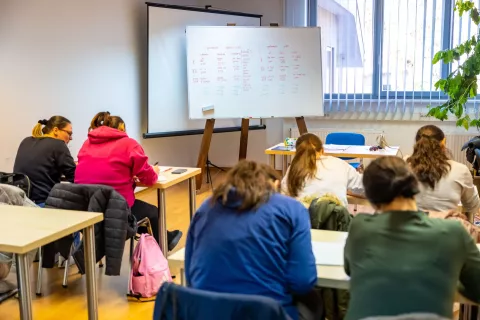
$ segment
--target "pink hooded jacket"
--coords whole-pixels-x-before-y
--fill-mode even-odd
[[[88,137],[79,152],[78,157],[78,163],[75,174],[75,183],[82,184],[99,184],[111,186],[127,200],[129,206],[131,207],[135,200],[133,184],[135,176],[145,185],[152,185],[157,182],[158,176],[148,162],[148,158],[145,154],[143,149],[137,141],[128,137],[126,133],[106,126],[102,126],[89,132]]]

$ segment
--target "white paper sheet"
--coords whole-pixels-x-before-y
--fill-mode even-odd
[[[345,243],[344,241],[336,242],[316,242],[312,241],[312,246],[313,252],[315,257],[316,265],[321,265],[344,266],[344,251]]]
[[[158,181],[161,182],[167,181],[167,178],[163,176],[159,175],[158,177]]]

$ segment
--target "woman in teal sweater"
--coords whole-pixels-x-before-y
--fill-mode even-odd
[[[433,314],[452,319],[453,304],[456,291],[471,301],[480,302],[480,254],[474,242],[459,222],[428,218],[427,214],[418,210],[416,205],[415,196],[419,191],[417,179],[402,159],[395,157],[384,157],[373,161],[366,169],[363,180],[366,196],[378,212],[374,215],[359,214],[352,222],[345,249],[345,271],[351,277],[350,284],[351,298],[346,320],[361,319],[374,316],[392,316],[404,314]]]

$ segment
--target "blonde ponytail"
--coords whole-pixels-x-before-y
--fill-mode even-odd
[[[48,120],[44,119],[43,120],[39,120],[32,130],[32,137],[37,138],[39,138],[43,136],[45,132],[44,128],[41,127],[43,126],[47,126],[48,122]]]
[[[37,138],[44,136],[43,135],[42,128],[42,124],[38,123],[37,123],[32,130],[32,137]]]

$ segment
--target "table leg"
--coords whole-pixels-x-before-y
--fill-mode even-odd
[[[28,254],[16,254],[16,267],[17,277],[19,292],[19,299],[20,315],[22,320],[28,320],[32,319],[31,293],[30,282],[30,278],[28,258]]]
[[[168,241],[167,236],[166,215],[166,211],[165,190],[163,189],[157,189],[157,195],[159,215],[159,235],[160,239],[158,239],[160,247],[161,250],[165,257],[169,256],[168,255]]]
[[[191,220],[196,211],[196,179],[197,178],[193,177],[189,179],[189,194],[190,214],[190,220]]]
[[[270,156],[269,154],[269,164],[275,169],[276,169],[276,165],[275,160],[276,162],[275,154],[271,154]]]
[[[96,272],[95,268],[96,264],[95,243],[94,225],[88,227],[83,230],[84,235],[85,257],[86,279],[87,293],[88,315],[89,320],[98,320],[98,308],[97,306],[98,302],[97,295],[96,278],[95,274]]]
[[[182,268],[180,270],[180,276],[181,284],[182,286],[186,286],[185,281],[185,270],[186,269]]]
[[[288,155],[283,155],[282,171],[282,175],[285,176],[286,174],[287,169],[288,165]]]

